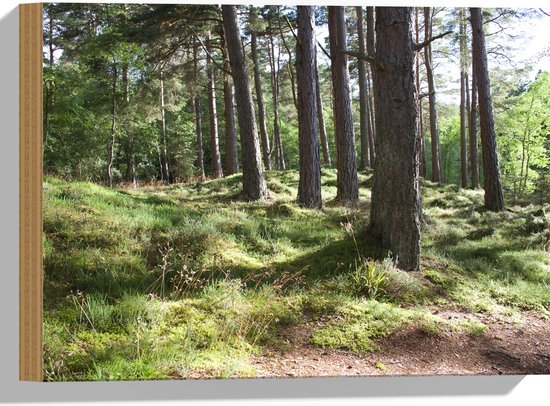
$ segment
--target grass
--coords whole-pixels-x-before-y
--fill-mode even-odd
[[[67,182],[46,176],[44,187],[44,230],[45,300],[44,305],[45,375],[47,380],[108,380],[169,379],[187,377],[251,377],[256,373],[250,357],[266,347],[282,348],[286,345],[278,334],[284,327],[309,319],[320,321],[310,340],[313,345],[361,352],[375,351],[377,340],[411,324],[435,335],[442,331],[462,331],[474,337],[484,334],[486,327],[475,318],[475,313],[506,314],[530,309],[548,318],[550,306],[550,269],[548,208],[517,206],[503,213],[489,213],[482,208],[482,192],[424,182],[422,186],[425,221],[421,272],[413,273],[400,272],[367,232],[371,173],[360,173],[360,207],[354,210],[329,204],[335,198],[336,172],[323,168],[322,177],[325,208],[321,211],[302,209],[295,204],[298,175],[293,171],[267,173],[270,198],[265,202],[243,202],[238,197],[242,177],[238,175],[197,184],[143,187],[135,189],[111,189],[85,182]],[[460,308],[472,316],[451,321],[431,313],[433,306]]]

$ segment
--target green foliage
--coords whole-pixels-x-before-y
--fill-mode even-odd
[[[312,345],[363,352],[377,350],[377,341],[406,328],[419,328],[431,335],[454,331],[477,337],[488,329],[477,314],[508,315],[527,309],[546,316],[550,307],[547,221],[543,229],[530,227],[534,218],[546,219],[548,207],[516,206],[501,214],[483,210],[482,191],[463,190],[455,186],[438,186],[426,181],[422,186],[426,223],[423,234],[422,272],[412,274],[399,270],[374,243],[363,226],[362,212],[335,206],[319,211],[299,208],[296,204],[297,172],[268,172],[268,181],[276,191],[276,201],[246,202],[237,199],[241,175],[195,184],[112,189],[85,182],[69,182],[47,176],[44,185],[45,297],[45,373],[47,380],[70,380],[167,379],[185,377],[248,377],[256,375],[250,358],[267,348],[285,348],[281,329],[310,320],[315,322],[311,337]],[[433,308],[463,309],[461,317],[434,313]],[[322,183],[329,183],[337,176],[334,169],[323,169]],[[334,192],[327,186],[326,200],[334,198]],[[362,187],[361,198],[367,200],[370,192]],[[370,179],[361,173],[360,183]]]
[[[379,269],[376,261],[361,258],[358,263],[355,263],[355,269],[350,274],[350,280],[352,284],[352,288],[358,296],[362,296],[371,299],[375,299],[386,293],[386,289],[389,283],[388,274],[383,269]]]

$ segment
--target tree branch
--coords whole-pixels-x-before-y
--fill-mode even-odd
[[[329,53],[328,52],[318,40],[316,39],[317,44],[318,46],[328,58],[329,60],[333,60],[332,59]]]
[[[384,71],[385,69],[383,65],[375,58],[368,55],[364,53],[355,52],[351,51],[345,51],[344,49],[343,53],[347,55],[352,56],[356,58],[361,59],[375,66],[380,70]]]
[[[449,34],[453,33],[453,31],[446,31],[430,38],[424,41],[419,44],[415,45],[415,50],[418,51],[422,50],[424,48],[436,40],[444,37]]]
[[[222,65],[217,62],[213,56],[208,50],[204,43],[201,39],[197,34],[193,32],[193,36],[198,40],[202,48],[210,58],[212,62],[216,67],[217,68],[229,75],[232,76],[232,72],[228,70]]]

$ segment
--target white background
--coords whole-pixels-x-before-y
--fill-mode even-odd
[[[224,404],[237,405],[266,404],[302,405],[365,404],[388,405],[418,403],[425,405],[462,405],[466,404],[533,405],[548,404],[550,376],[430,377],[359,378],[327,378],[260,380],[152,382],[70,383],[31,383],[18,381],[18,86],[18,13],[16,0],[1,0],[0,5],[0,66],[2,85],[0,89],[0,134],[2,143],[0,147],[0,201],[2,205],[0,224],[0,404],[23,404],[39,402],[47,402],[55,405],[102,401],[106,405],[140,401],[140,405],[167,404],[205,405]],[[539,7],[543,5],[542,1],[501,1],[483,2],[484,6]],[[417,5],[449,5],[458,6],[477,5],[471,1],[424,1]],[[328,1],[306,1],[300,4],[328,4]],[[333,2],[342,5],[358,5],[358,1]],[[400,5],[395,1],[378,1],[377,4]],[[401,0],[401,5],[412,5]],[[297,1],[286,1],[293,5]],[[233,3],[246,3],[237,0]]]

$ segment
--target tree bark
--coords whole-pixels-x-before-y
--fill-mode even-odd
[[[461,9],[459,15],[459,30],[460,52],[460,62],[461,66],[460,79],[460,139],[461,161],[461,184],[462,188],[467,188],[468,184],[467,163],[467,137],[466,133],[467,123],[467,116],[466,112],[467,108],[466,101],[467,66],[468,68],[467,54],[466,21],[464,9]]]
[[[322,205],[321,190],[321,174],[318,129],[316,79],[316,43],[314,31],[315,23],[314,7],[310,6],[297,6],[298,30],[298,39],[296,47],[296,64],[298,108],[299,142],[299,164],[300,172],[298,194],[298,201],[301,206],[320,209]]]
[[[441,167],[440,146],[438,120],[437,116],[435,88],[432,65],[432,56],[431,43],[424,47],[426,72],[428,87],[429,111],[431,140],[432,162],[432,181],[439,183],[442,181],[441,174]],[[424,7],[425,42],[430,39],[432,34],[431,25],[431,12],[429,7]]]
[[[366,62],[362,59],[358,58],[357,61],[358,66],[360,115],[360,163],[359,168],[363,170],[371,165],[369,153],[369,139],[368,94],[366,68]],[[357,23],[357,29],[359,53],[364,54],[366,53],[365,37],[363,30],[363,10],[361,6],[356,7]]]
[[[471,187],[474,189],[479,188],[479,174],[478,151],[477,128],[478,113],[477,100],[477,82],[475,72],[475,64],[472,59],[471,95],[469,127],[470,168],[471,172]]]
[[[161,136],[160,141],[161,163],[161,172],[162,180],[167,183],[171,183],[169,168],[169,164],[167,142],[166,115],[165,117],[165,104],[164,81],[164,73],[161,67],[160,74],[160,92],[159,97],[160,101],[161,123]]]
[[[267,188],[261,165],[260,148],[258,137],[251,91],[248,74],[243,51],[240,40],[240,33],[237,16],[236,6],[222,5],[223,23],[227,46],[235,88],[242,154],[243,188],[244,199],[253,200],[263,199],[267,197]]]
[[[210,130],[210,143],[212,167],[212,177],[216,179],[217,178],[223,177],[223,172],[219,147],[219,139],[217,117],[216,95],[215,82],[215,66],[212,57],[211,35],[209,31],[206,45],[207,49],[208,79],[209,122]]]
[[[195,129],[196,141],[196,148],[197,154],[196,167],[198,168],[200,180],[204,181],[206,177],[205,175],[204,162],[203,138],[202,135],[202,116],[200,96],[197,93],[194,98]],[[195,84],[198,80],[198,45],[194,39],[194,70],[193,75]]]
[[[319,133],[323,156],[323,165],[331,168],[331,161],[325,122],[324,118],[323,109],[322,95],[320,87],[319,68],[316,59],[315,66],[316,94]]]
[[[418,112],[419,116],[418,123],[418,136],[420,143],[420,177],[425,178],[426,176],[426,163],[425,146],[424,137],[423,116],[422,99],[418,96]],[[420,94],[420,53],[416,51],[415,58],[415,63],[416,85],[417,93]],[[415,6],[415,43],[418,44],[420,43],[419,14],[419,8]]]
[[[118,70],[116,65],[113,61],[112,70],[112,78],[111,101],[111,122],[110,137],[108,151],[107,173],[108,177],[109,186],[112,187],[113,185],[113,170],[112,172],[115,151],[116,133],[116,98],[117,82]]]
[[[412,33],[412,9],[403,7],[376,7],[376,20],[377,58],[384,69],[378,69],[375,76],[376,118],[378,135],[376,139],[376,145],[378,158],[375,164],[372,197],[371,224],[373,232],[380,237],[383,248],[387,249],[396,260],[400,268],[410,271],[419,270],[421,203],[419,189],[419,161],[418,149],[420,145],[417,135],[418,125],[417,98],[414,61],[415,55]]]
[[[501,182],[493,114],[492,102],[485,44],[485,39],[483,31],[483,22],[480,8],[470,8],[471,21],[473,36],[473,55],[478,91],[481,138],[483,165],[485,198],[485,206],[492,211],[500,211],[504,210],[504,200]]]
[[[369,6],[366,13],[367,27],[367,34],[366,41],[367,53],[372,56],[376,55],[375,23],[374,11],[374,7]],[[375,105],[375,99],[373,96],[369,104],[371,119],[371,132],[372,144],[370,149],[371,155],[371,165],[374,166],[376,154],[375,148],[376,144],[376,134]],[[370,64],[369,68],[371,80],[369,82],[375,83],[375,68]],[[374,94],[374,90],[370,93]]]
[[[255,89],[258,108],[258,114],[259,124],[263,163],[266,170],[271,170],[269,137],[267,131],[266,116],[263,95],[258,57],[257,35],[251,29],[251,52],[254,68],[254,75]],[[250,12],[252,15],[252,7]]]
[[[273,134],[273,141],[275,152],[275,157],[277,169],[284,170],[286,167],[284,156],[283,147],[280,134],[279,102],[279,61],[275,59],[275,45],[272,37],[270,37],[270,51],[271,73],[271,78],[273,102],[273,110],[274,116],[273,121],[274,125]]]
[[[343,52],[347,50],[346,25],[344,7],[340,6],[328,6],[328,15],[329,34],[331,55],[331,65],[334,100],[334,128],[336,144],[337,162],[337,201],[343,204],[355,204],[358,199],[358,185],[355,154],[355,145],[350,92],[349,87],[348,56]]]
[[[231,175],[239,172],[238,150],[237,145],[237,136],[234,111],[234,93],[232,80],[229,74],[224,73],[224,97],[225,133],[225,158],[226,174]],[[231,69],[228,61],[227,60],[225,64],[227,69]]]

